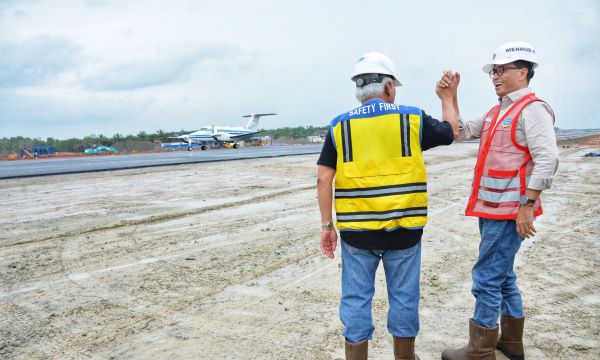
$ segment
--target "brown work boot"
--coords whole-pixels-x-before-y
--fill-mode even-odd
[[[524,350],[522,341],[524,325],[524,317],[516,318],[511,318],[504,315],[501,319],[500,325],[501,329],[501,333],[496,348],[506,355],[511,360],[524,360]]]
[[[368,340],[364,340],[361,342],[353,344],[346,341],[345,344],[345,352],[346,360],[367,360],[368,356]]]
[[[442,360],[470,360],[474,359],[481,360],[496,360],[495,354],[496,344],[498,337],[498,325],[494,328],[487,328],[478,326],[471,318],[469,324],[469,341],[468,345],[460,349],[447,349],[442,352]]]
[[[414,349],[414,344],[415,338],[413,337],[410,338],[393,336],[394,344],[394,352],[395,360],[420,360],[419,356],[415,354]]]

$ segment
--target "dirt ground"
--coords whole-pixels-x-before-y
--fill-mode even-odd
[[[333,261],[324,258],[319,250],[320,219],[315,197],[316,155],[286,157],[2,181],[0,187],[0,359],[332,359],[343,357],[343,340],[337,311],[340,289],[339,248]],[[569,145],[561,150],[561,164],[553,188],[544,194],[545,214],[536,221],[538,236],[524,242],[517,259],[517,271],[527,316],[524,342],[528,359],[600,359],[600,159],[580,157],[583,153],[600,150],[598,145]],[[415,346],[422,359],[439,359],[440,351],[449,346],[463,346],[467,337],[467,327],[474,303],[470,290],[470,270],[476,258],[479,238],[476,219],[464,217],[463,212],[470,185],[477,144],[463,143],[427,151],[430,204],[430,218],[423,240],[420,317],[422,327]],[[385,327],[387,305],[384,277],[380,266],[373,307],[376,331],[370,346],[370,359],[392,359],[392,340]]]

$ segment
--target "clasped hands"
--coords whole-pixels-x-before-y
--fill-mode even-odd
[[[454,99],[457,94],[457,90],[460,80],[460,74],[457,72],[453,72],[449,70],[445,70],[441,79],[436,82],[436,93],[442,100],[447,99]]]

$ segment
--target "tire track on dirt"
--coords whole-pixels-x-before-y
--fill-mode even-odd
[[[109,287],[106,292],[97,293],[97,286],[88,289],[91,297],[100,297],[103,302],[123,308],[127,312],[122,316],[110,320],[113,322],[120,322],[132,315],[139,324],[140,319],[144,319],[136,334],[127,334],[128,328],[117,329],[112,332],[115,337],[122,338],[122,341],[116,340],[110,342],[111,347],[131,341],[131,336],[135,336],[164,329],[176,329],[181,322],[202,312],[206,311],[204,302],[213,299],[228,288],[244,284],[255,282],[260,279],[287,266],[301,262],[318,254],[317,247],[309,251],[297,252],[278,261],[268,261],[260,268],[255,268],[250,272],[231,276],[232,271],[225,271],[221,277],[227,280],[217,282],[201,294],[195,294],[192,299],[171,304],[164,304],[160,301],[150,301],[146,298],[140,298],[132,294],[124,297],[123,294],[111,294]],[[64,343],[72,353],[78,348],[83,349],[89,349],[91,343],[96,347],[104,345],[93,342],[82,342],[78,345],[73,343],[72,339],[67,339]],[[288,243],[281,244],[285,246],[294,243],[313,243],[317,234],[309,234],[294,238],[289,238]],[[203,269],[196,269],[197,272],[209,271],[214,267],[211,262]],[[250,254],[259,257],[263,255],[251,249]],[[223,262],[231,264],[233,260],[224,257]],[[272,248],[264,248],[263,253],[272,252]]]
[[[76,232],[75,231],[67,232],[38,239],[33,239],[25,241],[18,241],[8,244],[1,245],[0,249],[7,248],[12,248],[30,244],[62,239],[74,236],[90,234],[97,232],[138,225],[178,219],[184,217],[227,208],[249,204],[254,202],[277,198],[292,193],[303,190],[314,189],[314,185],[306,186],[263,194],[247,199],[216,205],[191,210],[160,215],[152,215],[145,219],[133,220],[122,220],[118,223],[104,226],[99,226]]]
[[[256,268],[237,277],[230,271],[223,272],[223,268],[217,268],[216,272],[221,271],[221,281],[217,281],[211,288],[203,292],[201,296],[196,295],[190,300],[165,305],[158,301],[149,301],[134,294],[124,294],[120,291],[114,292],[110,285],[106,286],[96,281],[90,281],[95,274],[89,277],[78,277],[82,274],[77,263],[73,264],[72,260],[78,259],[77,242],[72,238],[65,241],[65,252],[70,256],[65,256],[66,268],[68,273],[75,275],[65,281],[77,283],[82,288],[77,292],[82,298],[97,299],[112,307],[123,308],[122,316],[111,319],[110,312],[106,314],[112,323],[124,321],[130,323],[129,315],[134,317],[138,333],[149,332],[169,326],[175,326],[180,320],[198,311],[200,303],[230,286],[259,278],[273,271],[313,256],[318,252],[318,247],[312,248],[307,251],[299,251],[267,262],[267,266]],[[78,349],[82,351],[105,347],[108,340],[83,338],[73,338],[68,336],[63,340],[54,340],[53,350],[47,349],[56,354],[63,353],[68,348],[70,354],[78,354]],[[286,236],[281,244],[265,247],[258,251],[254,248],[246,250],[246,258],[259,257],[268,252],[274,253],[276,248],[282,246],[294,249],[293,243],[312,243],[318,235],[314,230],[301,236]],[[131,266],[144,266],[150,269],[155,268],[160,272],[166,271],[174,274],[175,272],[167,269],[178,267],[169,265],[168,258],[137,264]],[[214,243],[200,249],[196,249],[198,253],[208,252],[212,249],[246,243],[252,241],[230,232],[231,237],[240,239],[236,242]],[[236,223],[235,227],[238,234],[259,224],[262,214]],[[116,327],[111,331],[113,339],[109,343],[124,343],[130,335],[130,329]],[[213,270],[215,262],[211,258],[200,268],[196,268],[192,271],[200,273]],[[245,203],[262,199],[267,202],[277,196],[260,196],[237,204]],[[231,255],[217,260],[223,263],[234,263],[235,256]],[[303,209],[299,208],[287,211],[291,217],[302,213]],[[164,254],[180,258],[190,253],[184,250],[181,254]],[[230,204],[212,207],[212,211],[218,211]],[[102,269],[100,273],[109,273],[110,269]],[[208,236],[218,233],[218,231],[211,231]],[[313,200],[311,196],[304,196],[304,190],[302,195],[308,199]],[[228,220],[224,219],[221,228]],[[118,342],[119,337],[125,340]],[[211,211],[203,208],[203,212]],[[299,192],[297,187],[293,192]],[[288,230],[288,235],[294,233]],[[85,318],[85,313],[79,314]],[[306,188],[313,190],[312,186]],[[278,192],[279,196],[285,195]],[[94,311],[92,306],[89,311]]]

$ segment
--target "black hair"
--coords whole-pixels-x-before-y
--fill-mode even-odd
[[[533,63],[523,60],[518,60],[513,62],[517,68],[522,69],[520,68],[525,68],[528,70],[527,77],[527,82],[529,83],[533,76],[534,76]]]

